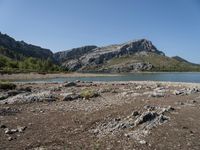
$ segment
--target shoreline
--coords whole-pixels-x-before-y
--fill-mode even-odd
[[[97,74],[99,73],[78,73],[74,72],[76,73],[63,73],[47,74],[31,73],[27,73],[11,74],[1,74],[0,76],[0,80],[11,80],[9,81],[18,80],[22,80],[39,79],[46,79],[68,77],[93,77],[110,76],[123,76],[119,74],[108,74],[104,73],[106,74],[101,73]]]
[[[174,74],[178,73],[182,73],[187,74],[196,73],[200,75],[200,73],[196,72],[145,72],[127,73],[121,73],[116,74],[112,73],[108,74],[109,73],[80,73],[74,72],[72,73],[49,73],[45,74],[33,73],[28,73],[10,74],[0,74],[0,81],[7,81],[19,83],[23,82],[26,83],[50,83],[47,81],[45,81],[45,79],[49,79],[64,78],[79,78],[100,77],[120,77],[129,75],[145,74],[157,74],[155,73],[161,74],[174,73]],[[183,83],[187,83],[196,84],[194,83],[200,84],[200,83],[196,82],[182,81],[168,81],[144,80],[134,80],[126,81],[120,80],[122,81],[94,81],[97,82],[102,82],[100,83],[107,82],[146,82],[144,81],[153,82],[164,82],[179,83],[177,84]],[[40,80],[44,80],[44,81],[41,82]],[[29,81],[32,80],[34,81]]]

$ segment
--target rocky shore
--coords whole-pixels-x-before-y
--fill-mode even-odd
[[[77,82],[53,83],[18,83],[14,89],[0,89],[0,149],[87,149],[200,149],[200,122],[198,118],[200,118],[200,84],[186,83],[158,82],[142,81],[120,82],[89,82],[75,81]]]

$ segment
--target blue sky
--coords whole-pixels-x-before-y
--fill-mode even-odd
[[[26,42],[48,48],[55,52],[85,45],[93,45],[102,46],[111,44],[120,43],[136,39],[145,38],[151,40],[158,49],[163,51],[170,56],[178,55],[196,63],[200,63],[200,0],[0,0],[0,31],[13,37],[17,40],[23,40]]]

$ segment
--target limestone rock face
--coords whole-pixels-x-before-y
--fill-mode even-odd
[[[60,52],[54,54],[54,58],[60,62],[64,67],[71,71],[78,71],[85,72],[89,71],[110,72],[126,72],[143,71],[152,69],[153,66],[149,63],[143,62],[132,63],[118,66],[118,65],[108,69],[102,68],[102,66],[114,58],[119,58],[125,56],[133,55],[135,54],[142,55],[146,55],[149,53],[153,53],[161,55],[165,56],[164,55],[164,53],[158,50],[152,43],[152,42],[145,39],[140,39],[142,40],[137,40],[129,42],[123,44],[119,44],[102,47],[91,46],[87,46],[73,49],[71,50]]]

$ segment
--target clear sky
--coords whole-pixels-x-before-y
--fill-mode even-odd
[[[94,45],[101,46],[118,43],[121,43],[135,39],[146,38],[152,41],[155,46],[170,56],[178,55],[196,63],[200,63],[200,0],[0,0],[0,31],[13,37],[17,40],[23,40],[26,42],[48,48],[55,52],[58,51],[86,45]]]

